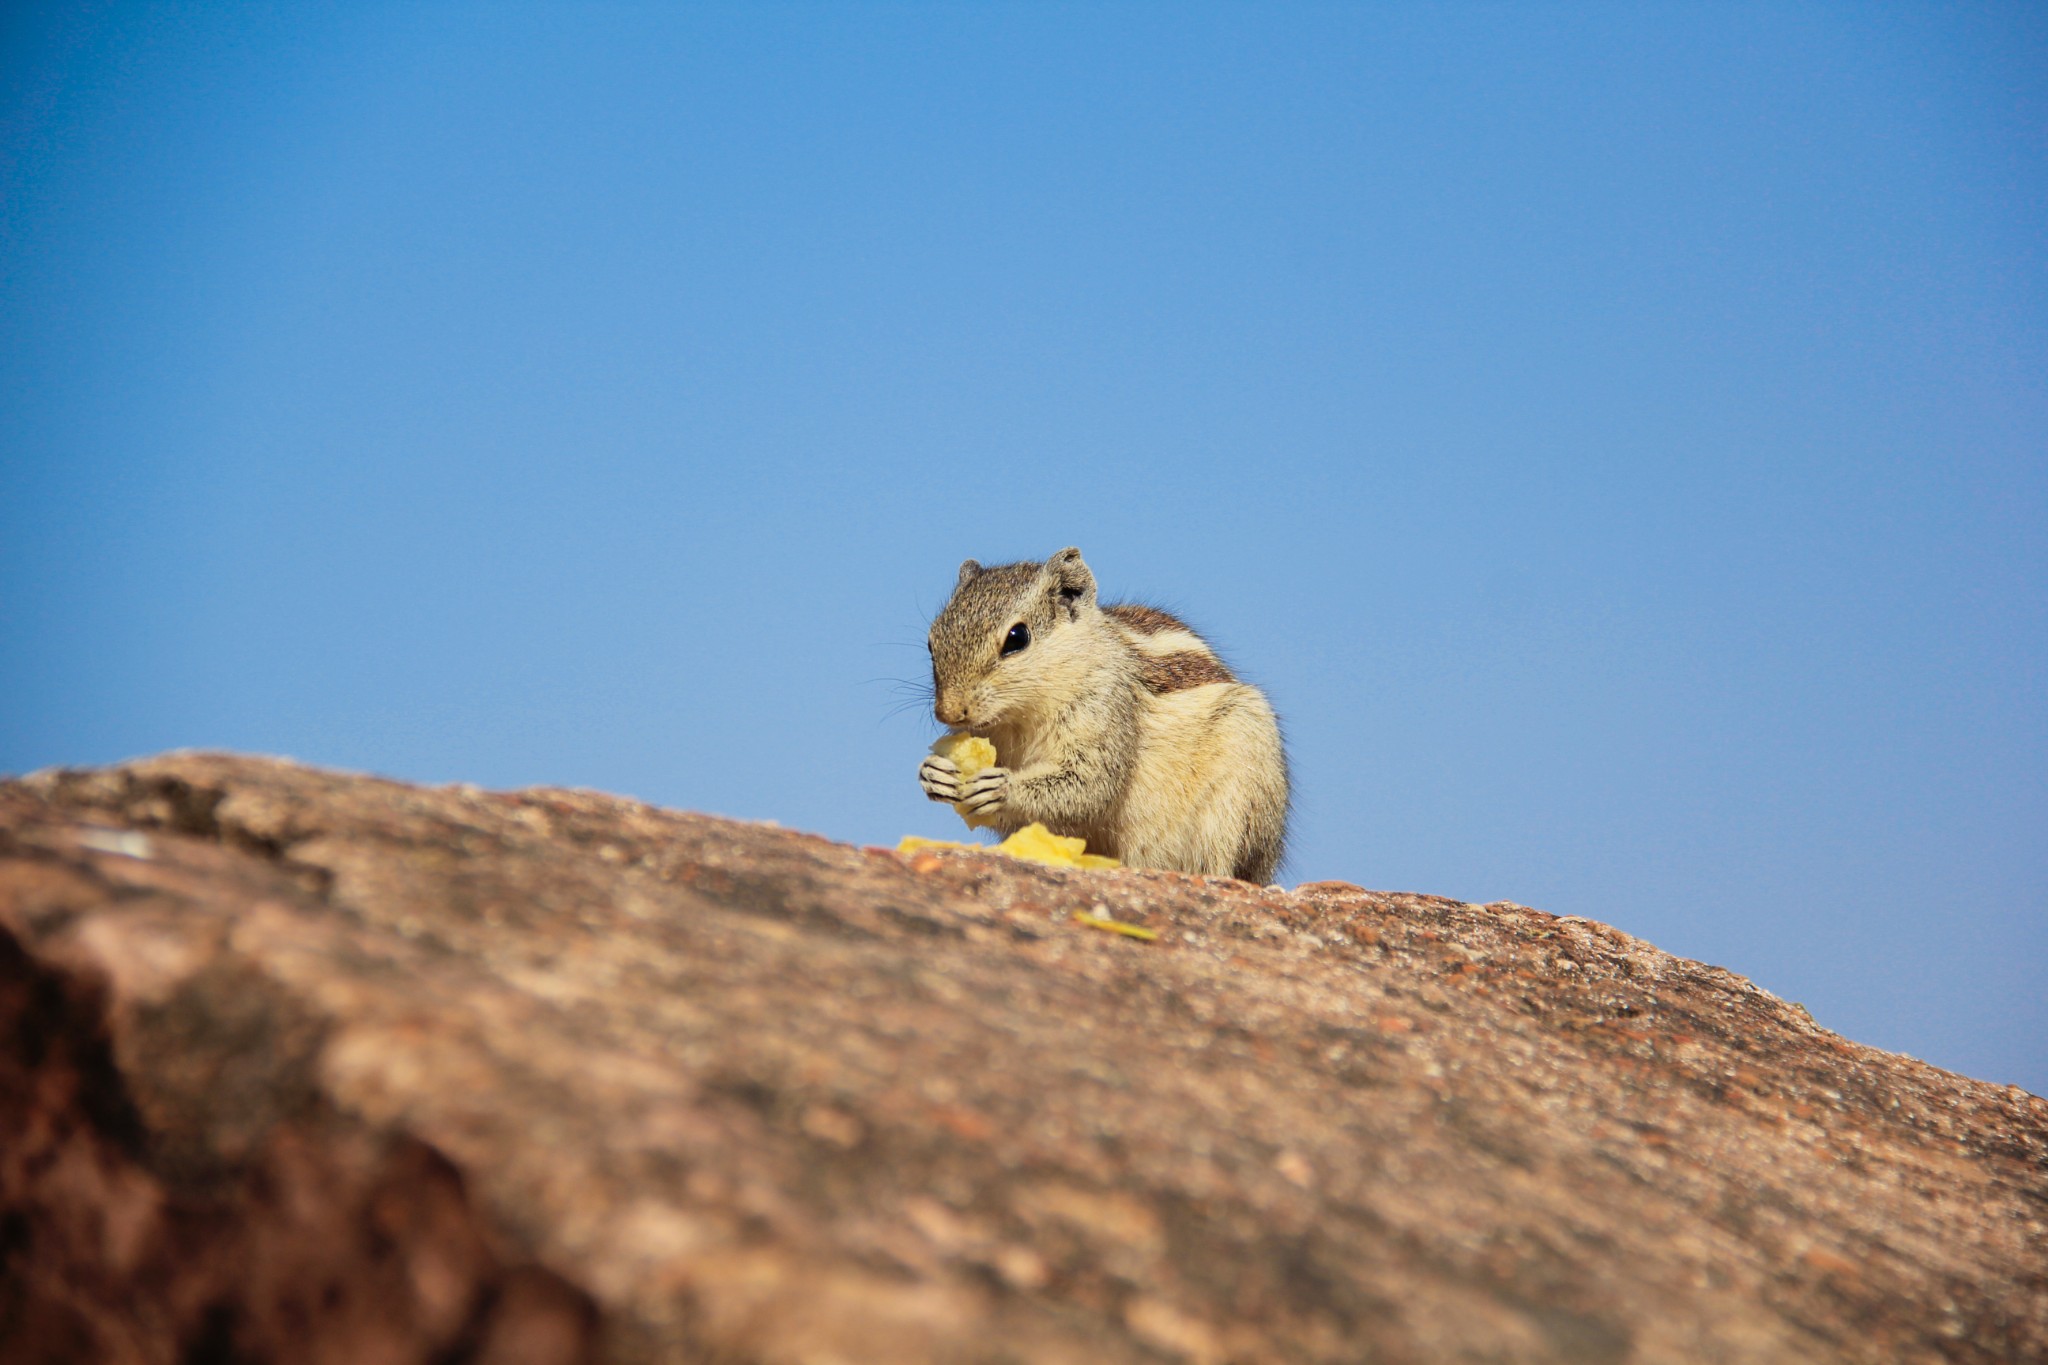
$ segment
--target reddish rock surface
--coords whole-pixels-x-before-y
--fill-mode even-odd
[[[50,773],[0,785],[0,1360],[11,1362],[740,1362],[2001,1361],[2048,1358],[2048,1101],[1845,1041],[1744,980],[1581,919],[1328,884],[1281,890],[1162,873],[1058,871],[970,853],[894,854],[572,790],[426,789],[258,759],[180,754],[102,771]],[[1160,933],[1153,944],[1095,931],[1071,918],[1093,907]]]

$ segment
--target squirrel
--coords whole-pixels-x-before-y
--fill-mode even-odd
[[[1282,858],[1290,800],[1288,768],[1278,718],[1261,690],[1237,679],[1202,638],[1172,614],[1143,604],[1098,605],[1096,580],[1077,549],[1069,547],[1043,561],[984,567],[971,558],[961,565],[954,591],[929,631],[936,719],[953,731],[979,733],[994,742],[1000,764],[963,781],[955,763],[936,754],[923,759],[918,779],[931,800],[962,803],[964,811],[1007,835],[1035,821],[1129,865],[1269,882]]]

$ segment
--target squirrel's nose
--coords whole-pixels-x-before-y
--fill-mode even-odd
[[[950,698],[941,698],[935,706],[935,714],[942,723],[949,725],[958,725],[966,719],[966,710],[957,700]]]

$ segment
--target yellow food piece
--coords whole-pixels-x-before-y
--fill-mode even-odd
[[[1149,942],[1157,940],[1158,935],[1156,931],[1121,921],[1077,911],[1072,915],[1073,920],[1089,927]]]
[[[949,849],[981,852],[990,851],[983,846],[953,841],[930,839],[917,836],[906,836],[898,843],[897,852],[905,854],[913,853],[926,849]]]
[[[931,752],[955,762],[963,778],[970,778],[987,768],[995,765],[997,756],[992,742],[983,737],[964,734],[949,734],[942,737],[931,746]]]
[[[931,746],[930,752],[950,760],[956,765],[964,782],[982,771],[997,764],[997,754],[992,742],[983,737],[964,734],[949,734],[942,737]],[[962,803],[956,802],[952,805],[971,829],[986,827],[990,823],[968,814]]]
[[[1092,868],[1108,868],[1121,866],[1117,859],[1087,853],[1084,838],[1054,835],[1043,824],[1035,822],[1014,833],[997,845],[998,850],[1011,856],[1053,865]]]
[[[1054,835],[1040,823],[1032,823],[995,846],[994,851],[1010,856],[1055,866],[1067,866],[1092,869],[1116,868],[1122,865],[1116,858],[1085,853],[1085,839]],[[972,851],[990,851],[982,846],[907,836],[898,845],[898,852],[910,853],[929,848],[966,849]]]

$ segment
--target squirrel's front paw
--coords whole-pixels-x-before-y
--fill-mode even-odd
[[[961,785],[962,794],[957,798],[963,814],[969,817],[989,818],[994,816],[1004,808],[1011,775],[1010,769],[1003,767],[990,767],[981,771]]]
[[[953,802],[962,799],[962,783],[958,767],[952,760],[936,755],[929,755],[923,761],[919,770],[919,780],[929,799],[936,801]]]

